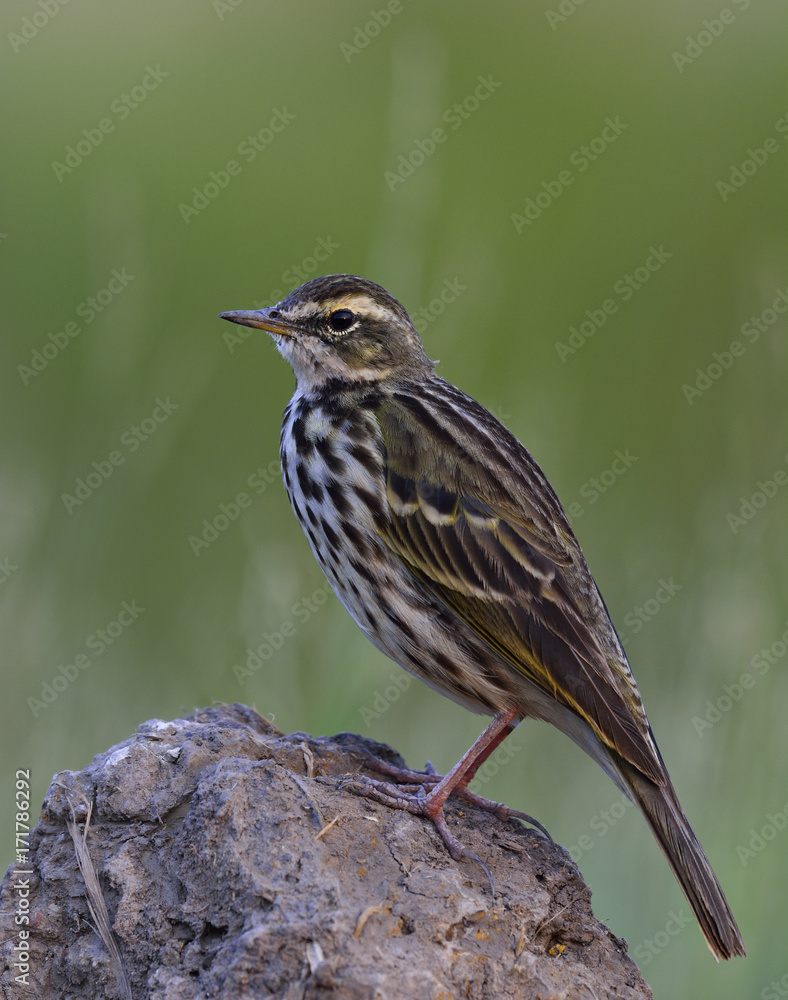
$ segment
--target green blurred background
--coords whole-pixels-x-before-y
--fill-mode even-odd
[[[152,716],[167,719],[215,700],[252,703],[285,730],[356,731],[394,744],[413,766],[451,767],[485,723],[417,684],[393,687],[406,676],[368,644],[325,585],[275,474],[279,421],[294,380],[264,334],[247,338],[215,317],[219,311],[267,305],[313,274],[352,271],[380,282],[411,309],[440,372],[496,412],[530,448],[563,499],[628,652],[670,772],[742,927],[750,959],[715,968],[694,923],[671,935],[687,906],[648,830],[607,779],[566,737],[527,722],[479,787],[536,816],[578,857],[599,917],[625,938],[658,998],[758,996],[787,973],[785,916],[788,864],[786,733],[786,548],[785,321],[784,223],[786,108],[781,77],[786,10],[779,2],[674,5],[638,2],[489,4],[203,2],[57,5],[53,16],[40,3],[4,4],[2,83],[3,430],[0,611],[4,665],[0,861],[12,861],[13,771],[30,767],[37,804],[56,770],[78,769]],[[234,667],[289,621],[294,633],[241,684]],[[241,491],[252,503],[195,554],[193,540]],[[759,489],[765,502],[739,523],[729,519]],[[78,503],[65,500],[91,472],[96,487]],[[81,653],[90,664],[68,683],[62,680]],[[145,610],[115,626],[123,603]],[[445,131],[433,151],[425,141],[437,127]],[[725,694],[748,671],[754,684]]]

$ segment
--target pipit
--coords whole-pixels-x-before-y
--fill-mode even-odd
[[[550,722],[584,749],[640,808],[686,895],[713,956],[725,959],[745,953],[740,933],[715,875],[679,803],[653,735],[624,650],[558,498],[526,448],[484,407],[438,376],[405,309],[379,285],[355,276],[337,275],[310,280],[271,308],[223,313],[221,318],[269,332],[296,375],[296,390],[284,414],[280,443],[282,473],[290,503],[331,586],[367,637],[398,664],[449,698],[493,720],[462,759],[444,776],[402,770],[377,762],[390,781],[363,780],[362,793],[433,820],[453,858],[469,855],[446,825],[443,806],[451,793],[502,816],[528,816],[479,798],[466,787],[480,766],[521,720],[528,717]]]

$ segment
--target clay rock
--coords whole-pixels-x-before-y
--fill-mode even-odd
[[[55,776],[30,839],[30,988],[15,983],[13,865],[2,883],[3,961],[0,983],[4,997],[34,996],[40,1000],[124,997],[118,970],[94,928],[67,818],[84,824],[89,802],[93,809],[86,840],[133,996],[153,1000],[280,998],[284,1000],[422,1000],[531,998],[535,1000],[652,997],[622,942],[592,916],[589,891],[566,852],[537,832],[449,800],[447,822],[467,848],[482,857],[494,877],[495,896],[482,870],[470,861],[453,862],[430,822],[353,794],[353,781],[371,752],[403,767],[401,759],[387,747],[350,734],[320,739],[303,733],[284,735],[250,708],[238,705],[211,707],[180,720],[145,722],[132,738],[100,755],[82,772],[65,771]]]

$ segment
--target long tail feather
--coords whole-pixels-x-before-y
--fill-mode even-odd
[[[659,786],[620,758],[616,762],[616,768],[631,796],[642,811],[673,871],[699,924],[709,948],[717,960],[746,955],[740,932],[723,892],[699,842],[682,810],[675,792],[666,773],[666,784]]]

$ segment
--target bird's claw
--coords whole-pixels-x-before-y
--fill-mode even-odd
[[[415,785],[420,786],[425,795],[442,780],[443,776],[437,773],[431,762],[427,761],[424,772],[415,771],[405,768],[401,768],[373,755],[367,755],[367,767],[394,779],[393,785]],[[554,845],[553,838],[542,824],[530,815],[497,802],[483,797],[463,786],[458,786],[452,791],[452,795],[465,800],[468,804],[494,815],[504,822],[510,819],[517,819],[538,830]],[[403,788],[403,794],[407,794]]]

